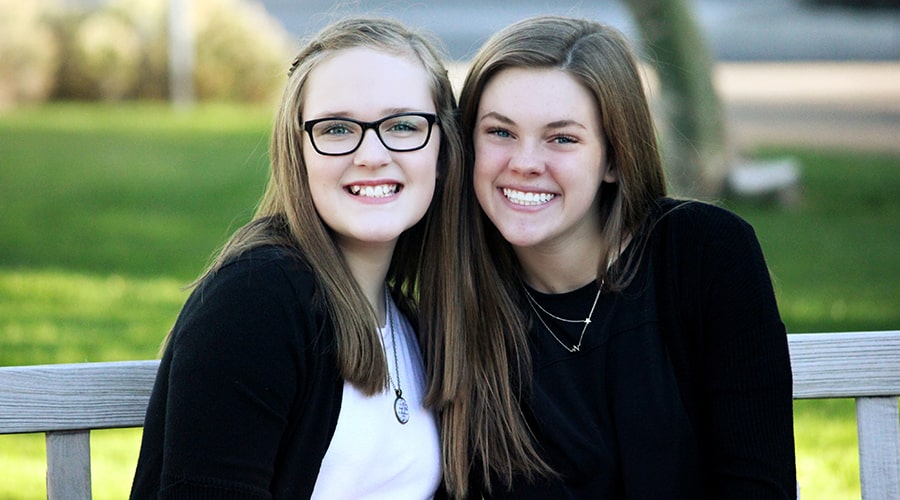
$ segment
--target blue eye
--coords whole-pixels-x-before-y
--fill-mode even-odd
[[[339,123],[323,128],[318,132],[323,135],[341,135],[353,133],[347,125],[342,123]]]
[[[488,135],[494,135],[498,137],[500,137],[507,138],[511,136],[510,132],[508,130],[499,128],[491,128],[486,131]]]
[[[562,135],[558,135],[560,136],[556,136],[551,140],[556,144],[571,144],[579,142],[574,138],[570,136]]]
[[[429,126],[427,119],[421,116],[412,114],[403,114],[384,121],[379,127],[380,133],[386,136],[391,136],[399,138],[415,137],[419,137],[428,132]]]
[[[317,137],[323,137],[327,136],[331,137],[350,136],[355,135],[360,133],[360,126],[353,122],[344,120],[337,119],[335,120],[328,120],[319,122],[315,124],[312,130],[313,134]]]
[[[393,132],[414,132],[419,130],[419,127],[412,123],[403,121],[401,122],[392,123],[387,130]]]

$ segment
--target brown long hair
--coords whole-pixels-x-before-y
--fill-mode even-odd
[[[302,150],[302,118],[304,87],[310,74],[322,60],[337,51],[361,46],[407,57],[420,62],[430,76],[431,92],[439,120],[440,146],[437,169],[438,175],[433,201],[422,220],[399,236],[388,272],[387,281],[399,306],[414,320],[417,315],[422,344],[426,346],[443,341],[444,334],[462,329],[458,280],[462,274],[460,260],[456,247],[461,229],[459,217],[463,187],[462,147],[456,122],[456,101],[438,46],[428,35],[414,31],[391,19],[356,17],[333,22],[309,40],[294,59],[275,119],[270,146],[270,173],[267,187],[253,219],[233,235],[198,282],[215,273],[224,263],[249,249],[264,245],[277,245],[293,250],[306,261],[317,279],[318,301],[328,311],[335,333],[337,362],[342,377],[369,395],[382,390],[389,384],[386,362],[376,328],[375,313],[350,271],[328,228],[319,215],[312,200]],[[429,384],[435,384],[433,368],[429,362]]]
[[[479,207],[473,191],[474,146],[472,136],[483,89],[493,76],[507,68],[552,68],[567,72],[593,94],[607,143],[610,166],[617,174],[617,182],[598,185],[600,226],[603,243],[597,265],[597,282],[606,281],[608,290],[622,290],[629,281],[637,261],[623,262],[609,269],[607,265],[631,237],[638,236],[656,199],[666,194],[665,180],[653,125],[636,58],[624,36],[614,28],[588,20],[553,16],[543,16],[520,21],[498,32],[482,46],[471,66],[460,95],[461,126],[466,154],[466,214],[475,220],[475,233],[471,236],[472,254],[483,258],[474,262],[479,303],[484,316],[490,315],[500,323],[485,320],[482,330],[467,331],[455,356],[466,359],[469,375],[455,378],[468,385],[460,390],[469,396],[447,404],[444,420],[444,447],[452,451],[446,473],[448,491],[454,496],[466,496],[465,476],[472,463],[483,473],[482,480],[489,490],[493,476],[509,485],[516,475],[527,479],[552,472],[540,456],[519,405],[530,376],[530,362],[527,339],[528,319],[521,311],[520,266],[510,245],[506,242]]]

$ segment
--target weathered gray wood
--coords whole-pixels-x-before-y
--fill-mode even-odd
[[[900,499],[900,422],[897,397],[857,398],[857,414],[861,493],[863,499]]]
[[[0,434],[86,429],[116,428],[141,426],[159,361],[126,361],[118,362],[0,367]]]
[[[794,397],[798,399],[815,398],[852,398],[866,396],[900,396],[900,331],[873,332],[797,334],[789,335],[791,362],[794,375]]]
[[[92,496],[91,481],[90,446],[90,430],[72,431],[50,432],[46,433],[47,472],[46,483],[48,500],[90,500]]]
[[[127,361],[120,362],[0,367],[0,433],[47,432],[48,498],[91,499],[89,431],[95,429],[141,426],[159,361]],[[897,412],[900,393],[900,331],[788,335],[794,381],[793,395],[796,399],[855,398],[857,402],[861,486],[863,500],[900,499],[900,417]]]

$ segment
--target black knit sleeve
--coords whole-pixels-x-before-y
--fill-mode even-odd
[[[796,498],[796,475],[793,434],[792,381],[786,332],[778,310],[770,276],[759,242],[751,226],[734,214],[712,206],[697,203],[685,208],[685,212],[675,217],[680,234],[675,238],[681,242],[679,262],[685,268],[683,286],[678,290],[687,320],[683,337],[690,340],[695,362],[697,410],[708,469],[707,484],[712,498],[747,499]]]

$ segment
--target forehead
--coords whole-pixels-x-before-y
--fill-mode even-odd
[[[393,112],[408,110],[435,112],[430,77],[422,63],[411,54],[397,54],[364,47],[338,50],[329,55],[312,69],[303,90],[303,114],[305,119],[336,115],[372,120]]]
[[[579,81],[567,72],[553,68],[508,68],[500,71],[490,78],[484,87],[479,103],[479,117],[491,112],[498,112],[515,120],[538,119],[550,121],[575,119],[596,124],[597,106],[593,94]]]

